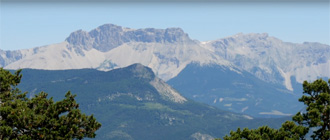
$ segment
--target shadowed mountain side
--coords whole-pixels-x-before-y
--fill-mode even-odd
[[[139,64],[135,64],[128,67],[113,70],[106,72],[90,69],[74,70],[42,70],[24,69],[22,72],[23,78],[19,87],[22,91],[29,91],[28,98],[41,91],[45,91],[56,100],[62,99],[68,90],[77,94],[76,98],[82,111],[88,114],[94,114],[97,120],[102,123],[102,127],[98,130],[96,139],[186,139],[190,138],[195,139],[202,136],[207,137],[221,137],[238,127],[244,127],[255,128],[262,125],[268,125],[277,128],[288,118],[274,119],[253,119],[249,116],[223,111],[205,104],[195,102],[180,95],[178,92],[156,77],[150,68],[145,67]]]
[[[279,84],[273,84],[267,83],[255,77],[251,74],[243,70],[233,69],[229,69],[226,67],[215,65],[206,65],[202,66],[198,64],[193,63],[189,65],[177,76],[167,82],[176,89],[183,95],[188,98],[215,106],[221,109],[240,113],[244,113],[256,117],[280,117],[293,115],[303,107],[301,103],[298,102],[298,98],[302,95],[295,94],[291,91],[288,90],[283,86]]]

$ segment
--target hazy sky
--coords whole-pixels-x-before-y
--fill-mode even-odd
[[[317,42],[329,44],[330,20],[329,0],[328,2],[316,3],[308,2],[304,3],[294,2],[288,3],[282,2],[278,3],[274,2],[263,3],[255,2],[246,3],[240,2],[229,3],[223,2],[208,2],[190,3],[186,2],[176,3],[151,3],[147,2],[141,3],[123,3],[106,2],[78,4],[73,2],[69,3],[41,3],[37,2],[31,3],[10,3],[2,2],[0,6],[1,23],[0,38],[0,49],[5,50],[12,50],[29,48],[62,42],[70,33],[79,29],[89,31],[103,24],[110,23],[135,29],[148,27],[157,28],[180,27],[193,39],[202,41],[213,40],[240,33],[267,33],[285,41],[297,43],[310,42]]]

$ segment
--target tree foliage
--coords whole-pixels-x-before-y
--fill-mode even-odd
[[[244,128],[242,131],[239,127],[236,131],[231,131],[229,136],[225,136],[223,140],[238,140],[242,139],[253,140],[293,140],[304,139],[310,128],[316,128],[317,130],[313,132],[312,138],[315,139],[327,140],[330,139],[330,113],[330,107],[329,103],[330,99],[330,78],[328,83],[321,79],[319,79],[311,83],[304,81],[303,86],[303,94],[308,94],[303,96],[298,100],[308,106],[307,107],[305,112],[298,112],[292,119],[296,122],[291,121],[287,121],[283,123],[280,129],[274,129],[267,126],[263,126],[256,129],[252,129]]]
[[[299,100],[299,101],[305,103],[303,104],[307,105],[306,112],[298,112],[293,118],[293,120],[297,122],[298,124],[307,126],[310,128],[315,127],[317,130],[313,132],[312,138],[315,139],[319,139],[326,140],[330,139],[330,104],[329,106],[330,98],[330,78],[328,82],[328,83],[322,79],[319,79],[311,83],[306,82],[308,81],[304,81],[303,86],[303,93],[308,95],[303,95]]]
[[[292,140],[303,139],[303,138],[308,131],[308,128],[301,126],[296,125],[294,122],[290,121],[285,121],[287,122],[283,123],[281,128],[279,129],[274,129],[267,126],[263,126],[256,129],[253,129],[249,130],[248,128],[244,128],[243,131],[239,128],[238,127],[237,131],[232,131],[230,132],[230,136],[226,136],[225,135],[224,140],[239,140],[243,139],[252,140]]]
[[[0,139],[81,139],[85,137],[92,138],[96,136],[95,131],[99,129],[101,125],[92,115],[88,116],[82,113],[79,109],[79,104],[76,103],[75,99],[75,95],[73,95],[69,92],[67,92],[64,99],[55,103],[52,98],[47,98],[48,94],[43,91],[31,99],[26,97],[27,93],[23,93],[16,87],[20,82],[22,75],[20,74],[21,70],[16,71],[14,75],[8,71],[1,68],[0,69],[0,134]]]

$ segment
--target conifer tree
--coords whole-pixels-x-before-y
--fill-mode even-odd
[[[242,139],[253,140],[281,140],[285,139],[294,140],[305,139],[305,136],[312,127],[316,129],[311,137],[318,140],[330,140],[330,104],[329,106],[330,98],[330,78],[328,83],[321,79],[319,79],[311,83],[304,81],[303,84],[303,94],[308,94],[303,96],[298,100],[304,103],[307,107],[305,112],[299,112],[293,117],[293,121],[287,121],[283,123],[281,129],[273,129],[266,126],[262,126],[256,129],[252,129],[244,128],[242,132],[240,128],[235,131],[231,131],[229,136],[225,136],[223,140],[238,140]]]
[[[293,118],[293,120],[297,122],[301,125],[307,126],[310,128],[315,128],[318,130],[313,131],[312,139],[330,140],[330,104],[329,106],[330,99],[330,78],[328,82],[328,83],[321,79],[319,79],[311,83],[304,81],[303,86],[303,93],[308,95],[303,95],[299,100],[299,101],[305,103],[303,104],[307,105],[306,112],[298,112]]]
[[[31,99],[27,98],[26,93],[22,93],[16,86],[19,84],[22,77],[21,70],[16,71],[14,75],[0,67],[0,139],[60,139],[82,139],[85,137],[93,138],[96,136],[95,131],[99,129],[101,125],[92,115],[88,116],[82,113],[79,109],[79,104],[76,103],[75,99],[75,95],[73,95],[69,92],[67,92],[64,99],[55,103],[52,98],[47,98],[48,94],[43,91]]]

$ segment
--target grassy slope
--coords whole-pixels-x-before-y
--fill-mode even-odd
[[[62,70],[58,71],[32,70],[29,69],[23,70],[23,78],[19,87],[23,91],[29,91],[29,95],[36,94],[41,91],[45,91],[56,100],[62,99],[67,91],[69,90],[73,93],[77,94],[77,101],[80,105],[81,110],[88,114],[94,114],[98,121],[102,122],[102,127],[97,133],[97,139],[187,139],[194,133],[198,132],[216,137],[221,137],[229,133],[230,130],[235,129],[239,126],[253,128],[264,124],[268,124],[274,127],[278,127],[286,119],[269,119],[247,120],[241,115],[217,109],[208,105],[196,102],[190,100],[183,104],[174,103],[169,101],[163,100],[156,90],[148,82],[154,77],[144,78],[135,77],[130,68],[125,68],[106,72],[98,71],[90,69],[76,70]],[[153,100],[137,100],[137,96],[143,98],[152,97]],[[112,97],[110,101],[109,97]]]

